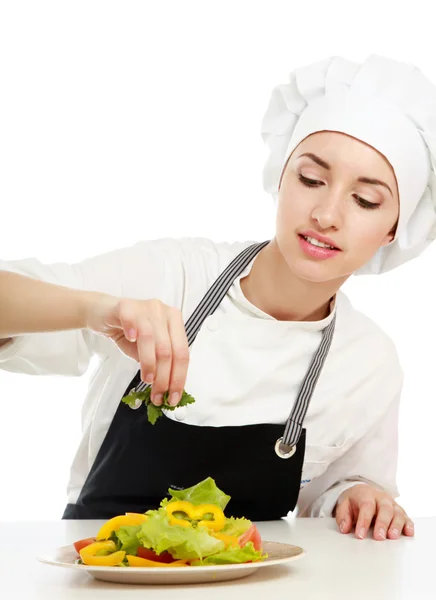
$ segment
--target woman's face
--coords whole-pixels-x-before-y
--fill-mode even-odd
[[[328,281],[339,278],[346,278],[370,260],[379,248],[388,244],[394,237],[393,229],[399,217],[399,199],[396,180],[392,167],[382,155],[370,146],[345,134],[327,131],[311,134],[297,146],[289,159],[281,180],[277,210],[276,241],[288,265],[297,276],[315,282]]]

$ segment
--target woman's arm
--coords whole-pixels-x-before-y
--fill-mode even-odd
[[[6,262],[0,260],[0,343],[0,368],[6,371],[36,375],[61,375],[76,376],[85,373],[94,352],[104,357],[111,353],[114,345],[112,340],[86,328],[84,313],[85,307],[104,296],[108,301],[124,297],[141,299],[158,298],[170,306],[181,307],[183,297],[185,270],[182,256],[196,256],[192,251],[194,243],[188,240],[161,239],[139,242],[131,246],[104,253],[75,264],[62,263],[46,264],[34,258]]]
[[[0,342],[4,343],[15,336],[28,333],[61,331],[86,328],[86,315],[92,304],[98,301],[100,295],[97,293],[78,290],[38,280],[12,272],[0,271]]]

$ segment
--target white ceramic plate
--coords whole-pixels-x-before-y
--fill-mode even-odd
[[[264,561],[253,563],[196,567],[165,568],[143,567],[130,567],[122,568],[79,565],[75,563],[78,556],[73,546],[66,546],[58,548],[51,554],[37,556],[38,560],[46,564],[74,569],[89,573],[96,579],[111,582],[129,584],[180,584],[207,583],[233,580],[245,577],[262,568],[266,568],[270,566],[287,564],[299,558],[305,554],[302,548],[288,544],[273,542],[263,542],[263,548],[269,557]]]

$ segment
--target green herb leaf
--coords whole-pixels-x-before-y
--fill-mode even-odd
[[[162,411],[161,407],[154,405],[151,401],[147,406],[148,420],[153,426],[156,422],[158,418],[162,416]]]
[[[195,399],[189,394],[185,391],[183,391],[181,399],[177,407],[173,406],[169,408],[173,410],[176,408],[186,406],[195,402]]]
[[[131,391],[128,395],[122,398],[122,402],[126,404],[132,408],[135,408],[137,400],[139,400],[145,402],[150,395],[149,391],[147,395],[147,389],[146,391],[139,392],[135,392]]]

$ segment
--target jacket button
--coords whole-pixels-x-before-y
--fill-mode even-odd
[[[208,330],[212,332],[217,331],[219,327],[218,324],[217,318],[213,316],[210,316],[207,325]]]
[[[175,417],[178,421],[182,421],[185,420],[187,411],[186,412],[186,407],[182,407],[175,409],[174,413]]]

